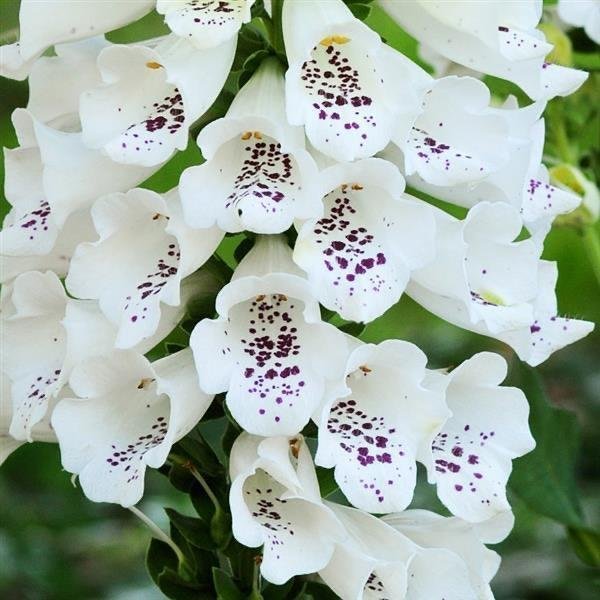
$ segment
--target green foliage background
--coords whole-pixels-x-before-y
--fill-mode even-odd
[[[598,467],[598,432],[600,425],[600,329],[579,343],[554,355],[533,373],[517,364],[511,351],[498,342],[458,329],[427,313],[405,296],[396,306],[365,328],[360,338],[371,343],[394,337],[417,343],[430,358],[430,368],[456,365],[478,351],[489,350],[501,353],[512,363],[511,380],[525,389],[532,407],[531,425],[539,446],[533,454],[517,461],[509,495],[516,515],[516,526],[511,537],[497,548],[504,559],[493,586],[498,600],[586,600],[600,597],[600,573],[587,564],[600,561],[600,544],[594,530],[600,523],[600,473]],[[69,474],[61,470],[58,448],[47,443],[22,446],[0,470],[0,597],[6,600],[55,600],[86,599],[139,600],[163,597],[145,572],[144,559],[150,534],[130,512],[115,506],[90,503],[70,481]],[[547,153],[550,159],[564,154],[558,130],[564,128],[571,160],[598,182],[600,174],[600,55],[581,30],[572,31],[575,63],[591,71],[590,80],[573,96],[552,101],[547,112]],[[568,227],[555,227],[546,241],[544,258],[558,261],[560,273],[557,291],[561,313],[600,323],[600,292],[580,232]],[[140,507],[166,529],[169,523],[162,507],[169,506],[184,514],[195,514],[189,496],[176,491],[162,474],[151,470],[147,477],[146,498]],[[0,140],[3,146],[14,147],[17,143],[9,120],[12,110],[27,103],[27,84],[0,79]],[[182,169],[201,160],[194,142],[144,185],[159,192],[175,186]],[[377,10],[371,10],[366,21],[394,46],[412,58],[416,58],[416,43]],[[160,18],[155,14],[108,36],[115,42],[150,37],[165,31]],[[0,0],[2,42],[10,41],[17,23],[18,0]],[[412,505],[442,510],[428,486],[419,486]],[[486,77],[486,81],[499,96],[515,92],[522,103],[528,100],[508,83]],[[219,251],[223,259],[232,264],[234,248],[243,237],[229,237]],[[360,0],[357,11],[369,12]],[[8,209],[3,198],[2,215]]]

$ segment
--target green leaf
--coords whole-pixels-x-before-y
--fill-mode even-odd
[[[568,532],[569,540],[574,551],[581,561],[595,568],[600,568],[600,532],[585,528],[568,527]]]
[[[365,4],[359,3],[351,3],[349,7],[354,16],[358,19],[364,21],[369,17],[371,11],[371,7]]]
[[[239,589],[229,574],[222,569],[214,567],[212,571],[213,575],[213,580],[218,600],[244,600],[245,596]]]
[[[216,549],[215,541],[211,538],[210,527],[203,519],[183,515],[171,508],[165,509],[170,521],[178,530],[189,543],[199,548],[207,550],[212,550]]]
[[[551,518],[567,525],[578,527],[582,525],[582,512],[578,497],[574,473],[576,458],[579,446],[579,428],[574,414],[552,407],[546,398],[540,378],[533,369],[521,364],[518,369],[519,386],[524,392],[530,404],[530,426],[537,447],[530,453],[516,460],[510,482],[510,487],[533,511]]]
[[[223,469],[221,464],[214,452],[206,442],[197,432],[193,432],[178,442],[174,451],[177,455],[183,450],[186,455],[192,460],[199,471],[210,476],[217,476],[223,474]]]
[[[322,497],[325,498],[329,496],[339,489],[334,477],[334,470],[321,467],[316,467],[317,477],[319,484],[320,492]]]
[[[158,585],[158,580],[160,575],[166,567],[177,569],[178,563],[177,557],[169,545],[155,538],[152,538],[148,547],[146,554],[146,568],[153,581]]]
[[[170,568],[166,568],[158,578],[157,584],[160,590],[169,598],[173,600],[214,600],[214,595],[211,590],[207,585],[189,582],[185,580],[174,570]]]
[[[310,581],[312,582],[307,582],[301,593],[296,596],[297,600],[339,600],[339,597],[326,585]]]

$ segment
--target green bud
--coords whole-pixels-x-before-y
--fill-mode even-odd
[[[230,515],[219,507],[215,511],[210,523],[210,530],[212,538],[219,548],[225,548],[230,541],[231,533],[231,519]]]
[[[550,179],[551,183],[557,187],[575,194],[582,198],[582,201],[578,208],[568,214],[557,217],[554,225],[575,227],[579,229],[593,224],[598,220],[600,213],[600,193],[597,187],[592,181],[588,180],[580,170],[569,164],[564,163],[549,169]]]

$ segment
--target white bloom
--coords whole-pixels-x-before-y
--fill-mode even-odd
[[[345,386],[334,392],[324,408],[319,425],[319,439],[316,463],[325,467],[335,467],[335,479],[350,502],[358,508],[377,513],[403,510],[411,501],[416,479],[416,458],[421,448],[429,448],[434,437],[449,415],[444,403],[443,393],[424,388],[426,357],[415,345],[397,340],[388,340],[376,346],[370,344],[361,346],[352,353],[347,363]]]
[[[201,387],[208,393],[228,392],[226,402],[233,416],[245,430],[258,435],[293,435],[302,429],[324,397],[326,383],[342,376],[347,349],[344,335],[331,325],[321,322],[319,308],[306,280],[301,277],[291,259],[291,251],[283,240],[277,237],[261,236],[253,249],[238,266],[231,282],[222,289],[216,299],[217,319],[201,321],[193,331],[190,342],[194,355]]]
[[[452,415],[444,424],[422,461],[427,465],[430,482],[437,485],[438,496],[453,514],[468,521],[482,522],[510,509],[505,488],[512,468],[511,460],[531,451],[536,446],[528,427],[529,406],[522,391],[513,387],[499,387],[507,372],[507,362],[499,355],[487,352],[478,354],[463,363],[447,375],[431,372],[429,386],[445,392],[447,405]]]
[[[169,158],[177,148],[181,150],[187,148],[189,127],[209,108],[219,93],[229,73],[235,52],[236,39],[229,41],[213,49],[199,51],[190,42],[172,35],[163,38],[154,45],[113,45],[100,53],[97,63],[105,84],[82,94],[80,108],[83,142],[91,148],[102,149],[113,161],[150,167],[160,164]]]
[[[157,12],[165,15],[165,22],[176,35],[187,38],[196,46],[201,49],[214,47],[236,36],[242,24],[249,22],[251,18],[251,10],[254,0],[157,0],[156,7]]]
[[[305,219],[320,216],[322,209],[317,187],[318,172],[314,161],[304,148],[304,136],[302,130],[288,125],[285,116],[283,75],[277,60],[267,60],[237,94],[226,116],[204,127],[197,140],[206,162],[199,166],[189,168],[181,175],[180,188],[186,219],[191,226],[201,228],[216,224],[225,231],[232,232],[248,230],[260,233],[278,233],[288,229],[295,218]]]
[[[506,164],[510,156],[510,121],[512,114],[507,111],[503,113],[490,109],[490,92],[485,84],[473,78],[452,76],[433,81],[423,98],[421,114],[417,117],[409,134],[404,138],[396,137],[392,139],[404,153],[404,172],[408,177],[416,174],[427,183],[437,186],[452,186],[480,181]]]
[[[261,571],[264,578],[273,583],[282,584],[295,575],[314,573],[326,565],[333,554],[335,542],[342,539],[344,535],[343,529],[330,509],[322,503],[313,463],[306,444],[301,436],[295,438],[279,437],[265,439],[242,433],[232,447],[230,459],[230,475],[232,482],[230,492],[233,534],[240,543],[252,547],[263,545]]]
[[[11,381],[12,416],[10,433],[15,439],[32,441],[32,428],[41,421],[48,411],[48,402],[61,391],[75,365],[88,357],[112,352],[117,335],[116,328],[103,316],[96,302],[68,298],[58,277],[52,272],[43,273],[32,271],[21,274],[12,282],[3,288],[1,340],[4,358],[1,368]],[[175,327],[179,315],[165,315],[161,321],[154,336],[146,340],[136,348],[141,352],[146,352]]]
[[[155,333],[161,317],[161,302],[174,308],[167,312],[183,313],[185,301],[181,296],[181,281],[202,265],[212,254],[223,237],[222,232],[214,228],[199,234],[187,227],[183,221],[177,192],[173,189],[165,198],[149,190],[135,189],[125,194],[114,194],[99,199],[92,208],[92,217],[100,240],[79,245],[72,259],[66,282],[67,287],[72,294],[81,298],[99,300],[101,310],[118,329],[116,347],[129,348]]]
[[[322,174],[325,214],[323,218],[306,221],[300,228],[294,251],[294,261],[307,272],[315,294],[323,305],[338,312],[345,319],[367,322],[376,318],[398,301],[406,286],[411,270],[421,267],[433,258],[435,221],[431,212],[426,204],[403,195],[404,181],[397,169],[391,164],[379,159],[366,159],[357,162],[337,165],[326,169]]]
[[[600,45],[600,0],[558,0],[558,14],[561,20],[570,25],[577,27],[583,27],[588,37]]]
[[[451,3],[426,0],[416,0],[412,2],[398,2],[394,0],[379,0],[379,4],[411,35],[453,61],[478,71],[506,79],[517,84],[533,99],[549,99],[557,95],[564,96],[573,92],[587,79],[587,73],[545,62],[545,58],[554,47],[545,41],[543,33],[536,28],[542,13],[542,0],[530,2],[473,2],[469,0],[458,0]]]
[[[484,202],[472,208],[463,222],[437,210],[437,255],[433,262],[412,274],[407,293],[431,312],[458,326],[499,339],[512,346],[521,359],[534,366],[544,361],[555,351],[583,337],[593,329],[593,323],[557,317],[554,288],[557,274],[556,265],[539,259],[541,248],[532,240],[513,242],[522,229],[519,213],[507,205],[500,203],[489,204]]]
[[[433,598],[443,598],[447,600],[494,600],[489,583],[496,573],[500,564],[500,558],[497,553],[487,548],[484,544],[489,543],[495,544],[503,540],[508,534],[515,520],[510,512],[502,513],[490,521],[475,525],[466,522],[456,517],[446,517],[424,510],[408,510],[404,512],[385,516],[383,520],[420,547],[409,568],[409,585],[407,599],[414,600],[429,600]]]
[[[9,432],[13,416],[13,411],[11,397],[11,388],[9,379],[2,373],[0,373],[0,465],[18,448],[26,442],[24,440],[14,438]],[[33,441],[50,442],[56,442],[57,440],[53,429],[50,424],[48,414],[32,428],[30,434]]]
[[[347,536],[342,543],[336,544],[335,551],[327,566],[318,572],[328,586],[343,600],[377,600],[386,598],[395,599],[409,598],[416,600],[420,597],[407,595],[407,587],[418,585],[419,581],[409,580],[409,566],[420,549],[410,540],[380,519],[356,509],[327,502],[326,506],[330,508],[346,530]]]
[[[283,29],[287,56],[290,66],[286,76],[287,115],[290,124],[305,125],[308,138],[319,151],[338,160],[351,160],[370,156],[384,148],[395,133],[408,130],[411,121],[418,112],[419,88],[430,79],[426,73],[399,53],[384,45],[377,34],[353,16],[341,0],[316,0],[312,2],[286,2],[283,7]]]
[[[186,349],[151,363],[141,355],[133,351],[115,351],[109,356],[91,358],[78,364],[72,372],[69,382],[71,388],[78,398],[63,398],[54,410],[51,420],[59,442],[63,467],[68,471],[77,474],[85,494],[91,501],[119,503],[125,507],[138,503],[143,493],[145,466],[157,468],[164,463],[173,444],[189,432],[201,418],[213,399],[198,389],[190,350]]]
[[[2,48],[1,74],[5,76],[20,79],[24,79],[37,58],[48,48],[62,42],[70,42],[99,35],[118,28],[136,20],[152,10],[155,0],[139,0],[123,2],[122,0],[87,0],[83,2],[75,2],[68,0],[21,0],[19,16],[20,30],[20,41]]]

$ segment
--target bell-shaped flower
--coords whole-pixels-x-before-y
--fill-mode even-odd
[[[28,74],[36,59],[50,47],[65,42],[71,42],[99,35],[121,27],[140,18],[153,9],[156,0],[137,0],[133,2],[124,2],[120,0],[87,0],[83,2],[73,2],[66,0],[21,0],[19,13],[20,41],[2,48],[1,72],[4,76],[23,80]]]
[[[242,25],[250,21],[251,17],[251,10],[254,0],[193,0],[157,0],[156,9],[158,13],[165,15],[165,21],[172,32],[179,36],[188,39],[199,49],[212,48],[235,37]]]
[[[198,423],[213,399],[198,388],[191,351],[186,349],[152,363],[135,351],[116,351],[111,354],[82,361],[72,371],[69,384],[76,397],[62,399],[53,411],[52,422],[59,442],[63,467],[68,471],[78,475],[84,493],[90,500],[98,502],[115,502],[127,507],[136,504],[143,495],[145,466],[158,468],[165,462],[173,444],[187,434]]]
[[[294,260],[305,271],[317,297],[324,306],[339,313],[343,318],[355,321],[368,322],[378,317],[399,300],[407,284],[411,270],[424,266],[434,255],[435,220],[427,205],[418,200],[403,196],[404,180],[394,165],[380,159],[366,159],[352,163],[339,164],[321,172],[323,201],[326,213],[322,218],[308,220],[300,226],[294,252]]]
[[[371,600],[387,598],[393,599],[408,598],[412,600],[421,600],[420,596],[407,595],[407,586],[419,585],[419,581],[409,580],[410,566],[419,549],[413,542],[380,519],[358,509],[327,502],[326,506],[333,512],[346,531],[347,537],[335,546],[335,551],[330,561],[319,573],[324,582],[343,600]]]
[[[286,96],[288,121],[294,125],[305,125],[306,134],[313,146],[325,154],[341,161],[368,157],[383,149],[396,133],[407,132],[419,109],[420,89],[431,79],[422,69],[399,53],[384,44],[378,35],[354,16],[342,0],[316,0],[311,2],[286,2],[283,7],[282,23],[289,69],[286,75]]]
[[[233,535],[242,544],[252,547],[262,546],[261,575],[274,584],[282,584],[293,576],[317,572],[328,563],[334,551],[334,543],[342,540],[345,534],[340,524],[332,512],[321,500],[318,483],[309,450],[301,435],[291,439],[286,437],[260,438],[244,432],[238,437],[232,448],[230,458],[230,475],[231,479],[230,500]]]
[[[304,147],[304,136],[301,128],[288,126],[285,115],[284,82],[281,68],[275,59],[267,59],[244,87],[239,91],[225,117],[205,126],[198,137],[198,144],[206,161],[202,165],[188,168],[181,176],[180,191],[186,219],[190,226],[201,228],[216,224],[227,233],[248,230],[260,233],[279,233],[288,229],[296,218],[305,219],[319,216],[323,212],[317,188],[318,171],[314,161]]]
[[[193,286],[182,291],[182,281],[208,260],[224,236],[216,227],[205,231],[202,236],[187,227],[183,221],[177,191],[173,190],[165,197],[149,190],[135,189],[125,194],[114,194],[99,199],[92,208],[92,216],[99,240],[82,244],[75,251],[66,280],[67,289],[76,297],[99,300],[101,310],[118,329],[116,344],[118,348],[129,348],[155,333],[160,320],[162,303],[172,307],[170,311],[183,312],[183,307]]]
[[[558,0],[558,15],[563,22],[574,27],[582,27],[589,38],[600,45],[600,3],[596,0]]]
[[[443,598],[447,600],[494,600],[489,584],[500,566],[500,556],[484,545],[499,543],[509,534],[515,520],[510,512],[503,513],[485,523],[472,524],[456,517],[445,517],[426,510],[408,510],[401,513],[387,515],[382,518],[386,523],[415,544],[418,549],[409,566],[409,581],[407,597],[413,600],[429,600],[435,598]]]
[[[490,92],[484,83],[471,77],[459,77],[452,76],[434,80],[424,96],[422,104],[422,111],[416,119],[407,137],[393,139],[403,153],[404,163],[402,171],[408,177],[416,175],[426,183],[435,186],[454,186],[467,183],[472,184],[481,180],[507,163],[510,156],[510,118],[514,115],[508,111],[501,113],[490,108]]]
[[[352,352],[347,362],[345,385],[333,390],[322,412],[319,425],[319,438],[316,463],[327,468],[335,467],[335,480],[352,505],[370,512],[379,513],[402,510],[411,502],[416,480],[416,459],[421,448],[429,448],[435,436],[449,415],[442,393],[424,387],[426,356],[413,344],[397,340],[388,340],[376,346],[369,344],[360,346]]]
[[[170,35],[153,44],[141,45],[113,45],[100,53],[97,63],[105,84],[83,93],[80,103],[80,113],[82,129],[82,140],[88,147],[102,151],[113,160],[120,163],[150,167],[161,164],[169,158],[176,149],[182,150],[187,147],[189,127],[209,108],[221,90],[231,68],[236,46],[236,39],[231,40],[215,48],[200,51],[186,40]]]
[[[462,222],[439,210],[435,211],[437,222],[437,244],[436,259],[428,265],[412,273],[406,292],[415,300],[430,311],[453,324],[501,340],[513,347],[521,359],[534,366],[544,361],[555,351],[587,335],[594,327],[589,322],[557,317],[554,288],[557,274],[555,264],[539,260],[541,249],[533,240],[513,241],[521,232],[521,221],[518,211],[503,203],[492,204],[483,202],[473,207]]]
[[[13,411],[11,399],[11,391],[10,380],[2,373],[0,373],[0,467],[14,451],[26,442],[23,440],[14,438],[9,431],[13,416]],[[31,433],[32,441],[49,442],[58,442],[55,433],[51,426],[48,414],[32,428]]]
[[[342,376],[347,352],[345,335],[331,325],[321,322],[319,307],[308,284],[292,261],[291,251],[282,237],[260,236],[255,245],[238,266],[230,283],[223,288],[216,299],[217,320],[202,320],[194,329],[190,341],[194,354],[200,385],[208,393],[227,392],[226,403],[234,418],[248,432],[263,436],[293,435],[302,429],[324,398],[326,384]]]
[[[88,357],[112,352],[117,335],[116,329],[103,315],[96,302],[68,298],[58,277],[51,271],[44,273],[32,271],[21,274],[3,288],[1,341],[3,352],[2,370],[11,382],[10,400],[12,404],[10,433],[15,439],[31,441],[34,432],[33,428],[47,415],[49,402],[61,391],[75,365]],[[171,331],[180,319],[181,313],[175,312],[162,318],[155,335],[147,339],[136,348],[140,352],[146,352]]]
[[[451,60],[475,70],[511,81],[519,86],[533,99],[549,99],[557,95],[564,96],[573,92],[587,79],[587,73],[546,62],[545,58],[553,49],[541,31],[536,29],[542,14],[542,2],[480,2],[462,1],[449,3],[418,0],[411,2],[398,2],[394,0],[380,0],[379,4],[411,35]]]
[[[474,356],[446,375],[431,371],[429,386],[445,394],[447,405],[452,415],[445,423],[422,459],[428,468],[429,481],[437,485],[438,496],[453,514],[467,521],[476,522],[484,521],[510,509],[506,496],[506,486],[512,467],[511,460],[529,452],[536,446],[528,427],[529,406],[523,392],[517,388],[500,386],[507,373],[507,363],[500,355],[484,352]]]

